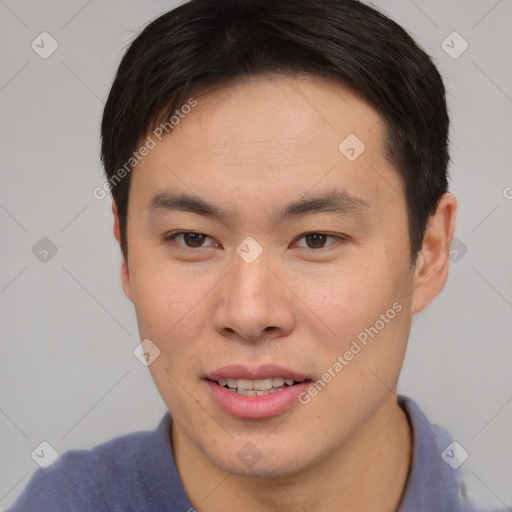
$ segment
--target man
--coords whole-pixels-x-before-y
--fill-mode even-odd
[[[11,510],[122,511],[379,511],[450,512],[470,510],[456,464],[447,464],[440,455],[447,449],[452,459],[460,456],[447,431],[430,424],[413,400],[395,395],[413,317],[441,291],[448,276],[448,252],[455,228],[456,198],[447,191],[449,122],[442,79],[430,59],[401,27],[375,10],[354,0],[320,1],[192,0],[154,20],[134,41],[121,62],[105,108],[102,124],[102,157],[113,201],[114,233],[122,252],[121,283],[135,309],[143,348],[152,377],[169,411],[154,432],[136,433],[111,440],[88,451],[69,451],[48,469],[38,471]]]

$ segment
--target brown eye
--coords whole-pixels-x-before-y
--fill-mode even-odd
[[[321,248],[324,246],[328,236],[322,233],[310,233],[312,234],[305,235],[305,237],[306,243],[309,248]]]
[[[183,234],[183,239],[186,245],[190,247],[200,247],[203,243],[206,237],[205,235],[197,233],[187,233]]]
[[[303,239],[305,243],[297,243],[297,245],[301,247],[305,247],[311,249],[322,249],[329,246],[334,244],[337,240],[338,241],[345,239],[341,236],[328,235],[327,233],[319,232],[310,232],[312,233],[307,233],[298,238],[299,241]],[[334,241],[327,243],[330,238]]]
[[[178,232],[164,238],[167,241],[175,241],[178,245],[183,246],[186,248],[201,248],[205,247],[214,246],[215,243],[204,245],[204,242],[211,238],[206,235],[201,233],[189,232]],[[182,238],[182,241],[178,240]]]

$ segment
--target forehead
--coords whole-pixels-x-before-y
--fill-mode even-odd
[[[369,141],[370,133],[373,143],[381,141],[382,119],[375,109],[357,92],[333,80],[310,74],[299,74],[287,76],[271,74],[263,74],[244,78],[212,90],[202,91],[198,94],[198,105],[190,117],[189,121],[178,126],[178,130],[189,134],[193,131],[201,131],[211,145],[209,149],[218,152],[236,145],[258,148],[281,148],[283,153],[298,152],[303,149],[302,154],[322,145],[335,144],[350,133],[358,133],[361,138]],[[244,147],[238,147],[237,151],[242,151]]]
[[[347,179],[352,185],[365,183],[376,192],[382,185],[372,168],[379,169],[379,173],[395,172],[385,158],[383,139],[384,124],[378,112],[357,93],[332,80],[312,75],[277,76],[273,75],[260,75],[205,91],[199,91],[193,96],[198,105],[189,111],[173,129],[136,167],[131,180],[138,194],[151,195],[168,187],[170,183],[182,190],[192,187],[211,198],[212,186],[218,194],[223,183],[231,193],[246,194],[247,199],[256,195],[272,196],[276,201],[281,194],[301,196],[309,189],[335,186],[343,189]]]

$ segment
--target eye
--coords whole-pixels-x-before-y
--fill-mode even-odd
[[[347,238],[340,236],[330,235],[326,233],[320,232],[312,232],[299,236],[298,240],[304,239],[306,244],[296,244],[297,246],[306,247],[310,249],[321,249],[327,246],[333,245],[337,240],[343,241]],[[327,244],[326,243],[328,239],[332,239],[335,241],[333,243]]]
[[[200,248],[219,245],[214,242],[208,245],[203,245],[206,240],[213,240],[206,235],[201,233],[191,232],[178,232],[166,236],[164,241],[173,241],[175,242],[180,239],[182,240],[182,243],[178,242],[177,243],[182,246],[186,248]]]

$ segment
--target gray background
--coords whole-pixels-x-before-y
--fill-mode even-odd
[[[146,369],[132,354],[139,341],[133,305],[123,295],[119,281],[120,254],[112,234],[110,199],[96,200],[91,191],[104,183],[99,156],[99,126],[103,105],[122,53],[142,26],[177,3],[172,1],[98,0],[48,1],[0,0],[0,136],[1,146],[0,199],[1,256],[0,275],[0,309],[2,332],[0,373],[0,510],[13,502],[37,467],[30,454],[44,440],[61,453],[69,449],[87,448],[118,435],[141,429],[153,429],[166,410]],[[452,124],[451,190],[459,199],[456,248],[447,285],[439,297],[415,318],[399,391],[416,399],[431,421],[445,426],[470,454],[463,467],[473,478],[483,494],[511,502],[512,418],[512,274],[510,265],[512,250],[512,69],[509,64],[512,53],[512,2],[508,0],[390,0],[373,4],[404,26],[434,59],[446,81]],[[43,60],[30,46],[42,31],[48,31],[60,46],[49,58]],[[455,59],[444,50],[441,43],[455,30],[470,44],[467,50]],[[43,262],[31,250],[43,236],[51,240],[58,252]],[[462,40],[449,38],[450,52],[460,52]]]

